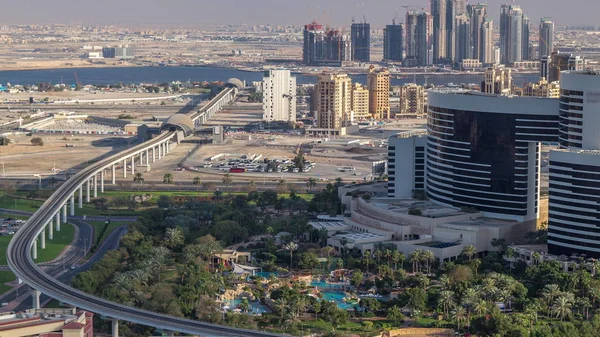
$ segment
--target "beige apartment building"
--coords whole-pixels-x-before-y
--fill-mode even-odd
[[[371,117],[369,110],[369,90],[364,86],[358,83],[354,83],[352,87],[352,106],[353,116],[355,120],[359,120],[368,119]]]
[[[351,121],[352,101],[352,82],[347,74],[332,74],[326,73],[319,76],[319,80],[315,87],[317,120],[317,127],[321,129],[334,129],[338,130],[348,125]]]
[[[421,117],[426,115],[426,97],[427,99],[426,91],[424,87],[414,83],[404,85],[399,88],[399,104],[400,106],[399,111],[400,115],[409,116],[414,116]]]
[[[378,70],[372,65],[369,69],[367,79],[369,94],[369,108],[371,116],[376,119],[387,119],[391,118],[390,107],[390,75],[389,70],[385,68]]]
[[[482,85],[482,92],[491,94],[510,95],[512,92],[512,77],[511,70],[502,66],[494,66],[488,67],[485,71],[485,79]]]
[[[523,96],[541,97],[552,98],[560,98],[560,87],[559,82],[554,82],[548,83],[546,79],[542,79],[537,83],[526,83],[523,88]]]

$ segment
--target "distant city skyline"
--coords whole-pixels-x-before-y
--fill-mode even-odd
[[[227,24],[246,24],[303,25],[315,19],[324,25],[339,26],[350,26],[353,16],[356,21],[363,21],[363,7],[365,17],[372,27],[382,29],[387,24],[391,23],[396,12],[400,21],[404,22],[406,10],[402,6],[408,6],[429,11],[429,0],[406,0],[402,2],[387,0],[354,1],[342,0],[330,0],[326,1],[312,0],[295,1],[255,0],[251,2],[239,0],[226,0],[218,2],[202,0],[173,0],[168,2],[155,0],[135,0],[121,1],[113,0],[76,2],[71,0],[40,1],[28,0],[18,2],[5,0],[0,0],[0,24],[116,24],[128,26],[143,25],[154,25],[211,26]],[[600,3],[583,0],[571,0],[568,7],[557,0],[522,0],[511,3],[521,6],[536,26],[542,17],[550,17],[558,26],[573,25],[598,25],[596,14],[600,9]],[[507,0],[488,0],[489,16],[497,25],[501,4],[511,2]],[[472,4],[479,1],[471,0]]]

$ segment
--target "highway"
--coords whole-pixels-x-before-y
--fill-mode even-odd
[[[175,132],[165,132],[156,138],[104,159],[89,166],[79,172],[59,187],[56,191],[30,218],[14,236],[9,245],[7,255],[8,264],[17,277],[30,286],[46,295],[58,300],[103,316],[149,326],[168,331],[178,332],[208,337],[233,336],[245,337],[282,336],[278,334],[234,328],[164,315],[108,301],[98,297],[82,292],[63,283],[40,269],[32,259],[32,247],[45,227],[67,202],[79,187],[95,175],[119,161],[175,137]]]

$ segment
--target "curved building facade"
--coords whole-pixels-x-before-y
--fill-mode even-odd
[[[585,254],[589,257],[600,257],[600,99],[600,72],[571,72],[561,72],[560,123],[560,149],[551,151],[550,156],[549,220],[548,247],[549,253],[557,255]]]
[[[426,177],[426,189],[428,197],[435,202],[449,206],[474,208],[491,217],[521,221],[537,220],[539,213],[540,142],[557,142],[558,127],[558,99],[491,95],[458,89],[429,90],[428,97],[428,127]]]

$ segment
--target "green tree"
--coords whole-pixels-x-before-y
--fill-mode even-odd
[[[229,191],[229,187],[232,185],[233,181],[233,180],[230,173],[226,173],[222,178],[222,182],[225,186],[226,190]]]
[[[169,248],[173,249],[182,245],[183,245],[184,241],[184,235],[181,229],[177,227],[178,228],[167,228],[165,234],[165,243]]]
[[[165,195],[160,195],[157,200],[157,206],[164,209],[172,207],[171,206],[171,199],[169,196]]]
[[[401,311],[397,306],[393,306],[387,310],[387,318],[393,322],[397,325],[399,325],[403,322],[404,318],[404,316]]]
[[[476,249],[474,245],[468,245],[464,247],[461,254],[467,257],[470,262],[472,259],[476,254]]]
[[[300,260],[299,267],[305,269],[312,269],[316,268],[319,264],[318,256],[314,253],[311,252],[307,252],[302,254]]]
[[[10,142],[9,138],[2,136],[0,138],[0,146],[5,146],[10,144]]]
[[[142,173],[140,172],[136,172],[133,179],[134,182],[141,185],[144,181],[145,180]]]
[[[457,325],[457,330],[461,332],[461,324],[466,321],[467,317],[467,314],[465,308],[458,306],[451,312],[451,318]]]
[[[197,186],[197,187],[198,192],[202,183],[201,178],[199,177],[195,177],[193,180],[193,185]]]
[[[351,279],[350,280],[350,284],[356,288],[358,288],[362,283],[364,279],[364,274],[358,270],[355,270],[352,275]]]
[[[442,308],[445,317],[448,317],[448,314],[450,310],[451,309],[455,306],[454,295],[453,291],[448,290],[444,290],[439,293],[439,297],[437,301],[438,307]]]
[[[293,252],[297,250],[298,249],[298,245],[296,243],[292,242],[291,242],[286,245],[285,244],[285,249],[289,251],[290,255],[290,268],[292,268],[293,264]]]
[[[301,151],[300,149],[300,151],[292,160],[292,161],[297,168],[298,168],[300,172],[303,172],[304,170],[304,157]]]
[[[316,181],[316,179],[312,178],[308,178],[306,182],[306,186],[308,187],[310,193],[312,193],[317,184]]]
[[[560,319],[562,321],[571,317],[572,311],[572,299],[565,295],[560,295],[555,299],[553,304],[552,311],[555,317]]]
[[[163,183],[168,184],[172,184],[173,182],[173,175],[170,173],[166,173],[163,177]]]

